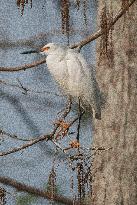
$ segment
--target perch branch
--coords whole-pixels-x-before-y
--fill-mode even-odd
[[[30,141],[29,142],[18,147],[12,148],[9,150],[4,152],[0,152],[0,156],[5,156],[9,154],[14,153],[29,147],[41,141],[48,140],[50,140],[48,139],[52,136],[50,135],[42,135],[44,136],[40,136],[40,137]]]
[[[1,129],[0,132],[0,136],[4,136],[3,135],[10,137],[10,138],[22,141],[31,141],[33,139],[24,139],[19,137],[15,135],[13,135]]]
[[[100,28],[98,31],[91,35],[90,35],[80,42],[69,47],[72,48],[82,47],[84,46],[92,41],[96,40],[98,38],[103,34],[104,34]],[[123,9],[120,9],[119,11],[114,17],[112,21],[108,27],[108,30],[110,30],[113,25],[114,27],[114,25],[126,12],[136,0],[132,0],[129,4],[129,6]]]
[[[56,134],[57,129],[59,128],[60,124],[56,124],[53,131],[49,134],[43,135],[34,139],[30,138],[28,142],[18,147],[15,147],[8,150],[9,151],[0,152],[0,157],[8,155],[12,153],[14,153],[20,151],[29,147],[42,141],[46,141],[51,140],[56,146],[60,148],[60,147],[57,142],[56,144],[54,139],[53,139],[55,134]],[[67,106],[68,110],[65,109],[65,110],[61,117],[59,121],[62,121],[63,118],[64,120],[66,116],[67,116],[70,111],[70,107],[68,107]],[[62,131],[64,131],[64,132],[68,130],[78,119],[78,117],[75,118],[70,122],[68,127]],[[71,101],[69,105],[70,106],[71,106]],[[17,135],[16,138],[19,138]]]
[[[13,67],[0,67],[0,72],[4,72],[2,71],[8,72],[12,72],[16,71],[25,70],[36,66],[42,64],[46,62],[45,58],[43,61],[43,59],[38,61],[37,61],[30,64],[26,64],[21,66]],[[78,43],[75,44],[69,47],[73,49],[74,48],[80,47],[80,48],[94,40],[100,37],[103,33],[101,29],[98,30],[98,31],[93,34],[90,35],[83,40]],[[119,19],[120,18],[125,14],[128,9],[136,0],[132,0],[129,5],[130,6],[126,8],[127,9],[120,9],[118,13],[114,16],[112,23],[109,25],[108,30],[113,26],[114,26],[114,25]]]
[[[28,140],[30,141],[25,144],[21,145],[21,146],[9,149],[8,151],[0,152],[0,157],[8,155],[12,153],[14,153],[20,151],[29,147],[42,141],[46,141],[51,140],[52,142],[53,139],[53,143],[58,147],[60,148],[60,147],[56,142],[55,144],[55,139],[54,141],[53,138],[59,126],[59,124],[56,124],[56,125],[52,133],[51,134],[43,135],[39,137],[35,138],[37,139]],[[70,128],[74,123],[75,122],[78,120],[78,117],[77,117],[69,123],[69,127],[65,129],[64,128],[64,132]]]
[[[25,86],[21,83],[22,82],[18,80],[19,84],[13,84],[9,82],[7,81],[9,80],[1,80],[0,78],[0,84],[4,84],[3,85],[19,89],[25,96],[27,93],[41,94],[45,94],[45,93],[49,95],[54,95],[60,97],[65,97],[63,95],[53,92],[46,90],[40,91],[31,89]]]
[[[32,68],[41,64],[45,63],[47,61],[44,59],[40,59],[42,60],[39,60],[29,64],[25,64],[20,66],[14,67],[0,67],[0,71],[11,72],[24,70],[25,71],[27,69]]]

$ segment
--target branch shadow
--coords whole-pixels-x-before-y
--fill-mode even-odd
[[[10,103],[11,106],[12,104],[12,108],[13,106],[18,113],[19,113],[22,120],[27,126],[27,128],[33,133],[31,134],[36,134],[37,132],[37,135],[40,135],[40,132],[38,127],[30,117],[28,113],[27,113],[25,108],[24,108],[22,104],[17,97],[14,96],[14,97],[11,95],[5,92],[1,91],[0,92],[0,96]]]

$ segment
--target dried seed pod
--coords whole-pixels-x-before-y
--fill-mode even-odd
[[[86,198],[87,196],[91,197],[90,196],[92,190],[92,187],[91,180],[92,182],[91,169],[92,164],[91,159],[91,155],[84,152],[77,151],[79,152],[74,155],[71,155],[69,158],[70,161],[69,162],[71,161],[71,168],[73,173],[72,178],[74,174],[75,176],[76,174],[77,181],[73,181],[73,187],[77,187],[77,194],[76,198],[81,202],[82,202],[87,199]],[[71,186],[72,188],[72,183]]]
[[[77,6],[78,11],[80,7],[80,0],[76,0]]]
[[[83,0],[83,13],[85,25],[87,25],[87,17],[86,13],[87,7],[87,0]]]
[[[129,5],[130,1],[128,0],[121,0],[122,2],[122,9],[123,9],[127,10],[129,7]]]
[[[123,31],[126,26],[126,23],[127,17],[132,17],[130,15],[131,13],[129,11],[129,5],[130,1],[128,0],[121,0],[122,2],[122,7],[121,5],[122,9],[126,11],[124,15],[123,14],[124,18],[123,29]]]
[[[113,14],[110,13],[108,9],[107,11],[106,5],[102,10],[101,15],[100,25],[102,33],[103,33],[101,37],[99,50],[100,52],[99,61],[99,65],[100,63],[104,58],[108,60],[111,66],[112,66],[113,62],[114,55],[113,54],[113,45],[112,34],[113,28],[112,26],[110,30],[110,25],[112,24],[113,18]]]
[[[5,189],[0,187],[0,205],[6,205],[6,193]]]
[[[48,190],[47,190],[51,195],[51,199],[53,199],[55,194],[56,194],[57,189],[56,184],[56,174],[54,166],[53,166],[48,179]]]
[[[69,16],[70,18],[69,13],[69,0],[61,0],[61,8],[62,22],[62,33],[65,34],[69,35]]]
[[[24,13],[24,9],[25,5],[29,3],[29,0],[17,0],[16,2],[17,6],[21,9],[21,15],[25,14]],[[30,0],[30,3],[32,9],[32,0]]]

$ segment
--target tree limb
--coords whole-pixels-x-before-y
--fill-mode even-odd
[[[9,154],[14,153],[18,151],[22,150],[35,144],[41,141],[47,140],[52,136],[50,135],[44,135],[42,136],[30,141],[29,142],[18,147],[12,148],[9,150],[4,152],[0,152],[0,156],[5,156]]]
[[[60,126],[60,124],[56,124],[56,125],[53,131],[49,134],[43,135],[34,139],[31,140],[31,139],[26,143],[18,147],[15,147],[8,150],[9,151],[0,152],[0,157],[8,155],[12,153],[14,153],[27,148],[35,144],[45,140],[46,141],[51,140],[55,145],[56,143],[56,146],[60,148],[53,138],[56,133],[56,132]],[[63,132],[67,131],[78,119],[78,117],[75,117],[68,125],[68,127],[63,130]],[[61,118],[60,121],[66,117],[70,111],[71,110],[65,110],[64,113],[63,113]],[[16,137],[18,137],[17,135]],[[83,113],[84,115],[84,112]],[[57,134],[58,136],[58,133]]]
[[[36,195],[37,196],[45,198],[49,200],[51,199],[57,202],[58,202],[68,205],[74,205],[73,200],[70,199],[66,197],[60,195],[54,194],[54,198],[52,198],[52,194],[49,193],[49,192],[41,190],[37,188],[30,186],[27,185],[23,183],[17,181],[8,177],[3,177],[3,176],[1,177],[0,175],[0,181],[1,183],[12,187],[15,188],[19,191],[21,191]],[[75,203],[76,205],[80,205],[80,203],[81,202],[76,201]],[[84,205],[83,202],[81,205]]]
[[[82,47],[91,42],[92,41],[96,40],[98,38],[103,34],[104,34],[100,28],[98,31],[91,35],[90,35],[80,42],[69,47],[71,48],[74,49],[72,48]],[[130,4],[129,2],[129,6],[125,9],[120,9],[119,11],[114,17],[111,23],[110,24],[109,26],[108,24],[108,30],[110,30],[113,25],[114,27],[114,25],[119,19],[120,18],[124,15],[123,14],[127,13],[126,12],[136,0],[132,0]]]
[[[2,71],[7,72],[12,72],[24,70],[25,71],[27,69],[32,68],[41,64],[45,63],[47,61],[44,59],[40,59],[42,60],[39,60],[29,64],[25,64],[20,66],[14,67],[0,67],[0,71],[1,71],[4,72]]]
[[[46,90],[41,91],[39,90],[34,90],[23,85],[19,79],[17,79],[20,85],[16,84],[11,84],[13,83],[8,82],[8,80],[1,80],[0,78],[0,84],[2,84],[6,86],[15,87],[13,88],[18,88],[22,93],[23,94],[27,95],[27,93],[42,94],[54,95],[59,97],[63,97],[65,96],[54,92],[53,92]]]
[[[10,138],[22,141],[31,141],[33,139],[27,139],[21,138],[13,134],[11,134],[1,129],[0,130],[0,136],[4,136],[3,135],[10,137]]]
[[[0,72],[12,72],[16,71],[25,70],[36,66],[42,64],[46,62],[45,58],[43,61],[43,59],[38,61],[37,61],[30,64],[26,64],[21,66],[13,67],[0,67]],[[73,49],[74,48],[80,47],[80,48],[84,46],[92,41],[93,41],[102,35],[104,33],[101,30],[100,28],[98,31],[91,35],[87,37],[83,40],[78,43],[75,44],[69,47]],[[130,6],[125,9],[120,9],[120,10],[115,16],[113,19],[112,23],[109,25],[108,30],[118,21],[118,19],[122,17],[126,12],[129,8],[136,0],[132,0],[129,5]]]

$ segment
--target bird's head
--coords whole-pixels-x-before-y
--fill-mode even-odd
[[[35,49],[31,50],[22,52],[21,54],[28,54],[35,53],[39,53],[43,55],[55,54],[56,52],[56,54],[64,52],[65,48],[64,46],[57,44],[53,43],[49,43],[47,44],[43,47],[41,49],[33,50]]]
[[[51,43],[49,43],[47,44],[39,50],[42,51],[39,53],[46,55],[50,54],[57,50],[59,47],[57,44]]]

